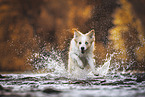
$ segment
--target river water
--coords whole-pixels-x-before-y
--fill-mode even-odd
[[[70,74],[69,75],[65,69],[64,64],[61,60],[61,57],[57,56],[55,56],[59,54],[54,53],[53,56],[45,56],[41,57],[41,61],[36,63],[35,66],[40,67],[39,65],[43,65],[44,68],[40,70],[44,72],[35,72],[15,73],[8,73],[10,74],[5,73],[1,73],[0,78],[0,97],[145,97],[145,73],[134,73],[130,71],[131,72],[122,72],[116,71],[118,72],[113,72],[103,73],[106,75],[94,75],[90,74],[85,76],[81,78],[77,77],[73,78]],[[109,68],[111,58],[109,58],[109,59],[104,65],[103,69],[99,69],[102,71],[107,70],[109,70],[105,68]]]
[[[54,97],[100,97],[104,96],[109,97],[107,96],[112,97],[116,96],[117,97],[123,97],[121,96],[128,97],[144,97],[145,95],[145,82],[144,80],[140,80],[138,76],[143,75],[141,74],[137,74],[123,73],[125,74],[120,73],[116,73],[112,74],[110,73],[105,76],[91,76],[84,79],[74,79],[66,77],[62,75],[57,75],[50,73],[36,74],[32,73],[30,74],[2,74],[2,76],[0,79],[0,85],[6,90],[2,90],[0,93],[1,96],[5,97],[9,97],[9,95],[14,95],[14,97],[47,97],[45,96]],[[51,92],[51,90],[54,90],[54,92]]]

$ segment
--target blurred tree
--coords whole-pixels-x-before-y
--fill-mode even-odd
[[[120,4],[116,4],[116,0],[54,0],[0,0],[0,71],[19,71],[30,70],[33,68],[29,65],[26,65],[27,60],[31,55],[35,53],[40,52],[44,49],[49,52],[52,47],[57,50],[61,50],[66,55],[64,59],[66,59],[70,40],[73,36],[72,28],[77,28],[84,33],[88,32],[91,29],[95,29],[96,41],[96,50],[95,54],[97,63],[101,64],[106,57],[107,52],[109,51],[108,49],[112,48],[112,51],[122,52],[116,57],[120,60],[134,61],[140,64],[144,64],[145,54],[145,38],[144,40],[145,35],[144,30],[145,26],[144,13],[143,9],[138,6],[140,4],[145,4],[143,0],[136,2],[136,0],[129,0],[129,2],[126,0],[120,0]],[[120,7],[114,12],[115,8],[120,5]],[[136,66],[143,66],[141,65],[133,65]],[[113,12],[113,17],[111,16]],[[111,42],[113,44],[110,46]],[[109,28],[110,30],[108,34]]]
[[[131,67],[133,69],[144,69],[139,67],[143,67],[145,65],[143,65],[145,57],[145,52],[143,48],[144,48],[144,30],[141,23],[139,18],[136,15],[133,9],[132,10],[132,5],[126,0],[120,0],[121,7],[116,9],[116,10],[113,15],[114,21],[113,19],[113,24],[115,25],[109,32],[110,34],[109,38],[112,42],[113,48],[111,49],[115,49],[117,53],[118,51],[117,59],[122,60],[124,60],[126,62],[133,63]],[[142,60],[142,62],[140,61],[139,63],[139,60]]]
[[[28,54],[29,56],[32,52],[32,50],[34,50],[38,48],[39,47],[37,41],[34,36],[35,36],[35,30],[33,25],[36,23],[36,17],[39,15],[41,2],[40,0],[36,0],[34,3],[32,0],[24,0],[26,1],[20,0],[12,0],[14,1],[8,0],[0,0],[0,70],[3,71],[3,70],[12,71],[30,70],[31,68],[31,67],[27,65],[27,66],[25,65],[27,60]]]

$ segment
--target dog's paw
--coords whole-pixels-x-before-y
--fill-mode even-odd
[[[78,64],[81,69],[84,69],[84,66],[82,62],[80,61]]]
[[[84,69],[84,66],[78,66],[82,69]]]

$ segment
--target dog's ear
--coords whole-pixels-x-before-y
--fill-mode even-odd
[[[85,34],[88,36],[93,39],[94,37],[95,39],[95,33],[94,29]]]
[[[79,37],[80,35],[81,37],[81,33],[76,29],[73,29],[74,33],[74,37],[75,39]]]

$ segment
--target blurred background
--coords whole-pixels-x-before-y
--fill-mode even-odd
[[[64,55],[63,59],[67,60],[67,55],[70,41],[73,36],[72,28],[76,28],[82,32],[85,33],[93,29],[95,30],[96,40],[96,47],[95,56],[97,64],[102,64],[106,58],[106,54],[111,54],[114,52],[116,53],[113,58],[112,62],[118,62],[123,65],[127,65],[130,64],[128,70],[145,71],[145,0],[0,0],[0,71],[8,72],[19,71],[26,71],[33,70],[33,62],[29,62],[28,59],[32,57],[33,54],[43,51],[44,47],[47,52],[50,52],[52,48],[58,51],[59,50]]]

